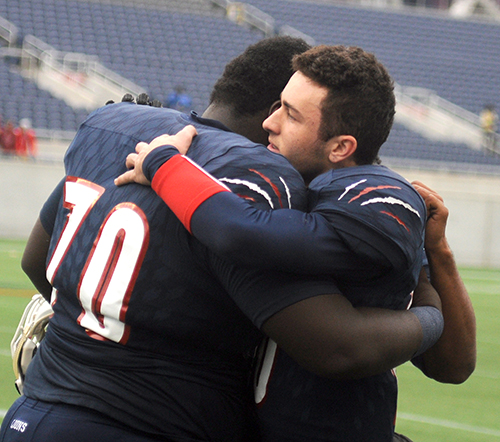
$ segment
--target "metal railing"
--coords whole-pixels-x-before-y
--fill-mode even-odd
[[[9,47],[13,46],[17,43],[18,31],[17,27],[12,23],[0,16],[0,38],[6,42]]]
[[[253,6],[242,2],[228,2],[227,7],[226,5],[227,16],[230,20],[240,24],[246,24],[256,28],[262,31],[266,37],[269,37],[275,35],[276,31],[274,18]]]
[[[285,25],[280,27],[279,32],[280,35],[288,35],[294,37],[300,38],[307,42],[309,45],[314,46],[316,45],[316,42],[314,38],[300,31],[293,27],[288,25]]]
[[[459,106],[444,99],[436,94],[433,90],[417,87],[412,87],[396,85],[395,89],[396,95],[409,97],[418,102],[428,106],[440,109],[458,118],[480,127],[480,119],[478,115],[466,110]]]
[[[212,4],[216,5],[226,10],[226,14],[229,19],[239,24],[246,24],[262,31],[267,38],[276,35],[288,35],[304,39],[308,43],[312,46],[316,44],[314,38],[289,25],[283,25],[278,29],[274,18],[268,14],[253,6],[242,2],[235,2],[228,0],[211,0]]]
[[[59,51],[33,35],[29,35],[24,38],[22,47],[21,66],[27,72],[29,77],[36,78],[42,74],[53,73],[65,79],[79,90],[80,95],[87,97],[87,102],[93,102],[92,97],[96,96],[98,84],[100,89],[106,89],[118,96],[130,93],[137,96],[146,89],[112,71],[101,64],[97,56],[78,53]],[[100,98],[96,97],[96,102],[100,104]],[[89,108],[89,105],[83,106]]]
[[[462,143],[475,150],[480,150],[484,148],[482,137],[482,130],[479,116],[460,107],[440,97],[434,91],[423,88],[395,86],[396,104],[396,120],[413,131],[419,133],[427,139],[448,142]]]

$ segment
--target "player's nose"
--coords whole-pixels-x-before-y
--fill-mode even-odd
[[[265,119],[262,126],[263,126],[264,130],[265,130],[269,133],[277,134],[279,131],[279,126],[278,122],[279,120],[278,118],[279,110],[277,110],[274,112]]]

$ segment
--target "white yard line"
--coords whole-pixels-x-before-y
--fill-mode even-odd
[[[500,437],[500,430],[477,426],[465,424],[447,420],[434,418],[426,416],[422,416],[409,413],[404,413],[400,412],[402,413],[398,413],[398,419],[402,419],[407,420],[445,427],[474,433],[484,434],[497,437]]]

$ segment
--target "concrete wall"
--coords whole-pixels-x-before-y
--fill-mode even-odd
[[[41,207],[53,189],[64,176],[64,170],[62,162],[44,163],[37,163],[15,159],[5,160],[0,160],[0,238],[27,238],[37,218]]]
[[[409,180],[419,180],[440,193],[450,211],[447,228],[447,236],[458,263],[463,266],[486,267],[500,268],[500,176],[472,175],[437,172],[429,172],[413,170],[395,169]]]
[[[405,169],[398,168],[397,171],[410,180],[418,179],[439,192],[443,197],[450,211],[447,231],[447,235],[459,265],[500,268],[500,176],[468,175]],[[19,160],[0,160],[0,237],[9,238],[27,238],[43,203],[64,174],[62,162],[44,163],[36,163]]]

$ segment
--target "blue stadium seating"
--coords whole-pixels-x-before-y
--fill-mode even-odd
[[[274,17],[278,28],[286,24],[314,38],[317,44],[339,44],[360,46],[376,55],[387,67],[396,82],[404,86],[423,87],[434,91],[441,97],[476,114],[489,102],[500,108],[500,70],[500,23],[481,21],[456,20],[442,14],[417,14],[406,11],[397,12],[393,10],[371,9],[331,4],[317,4],[307,1],[276,0],[272,2],[265,0],[248,0],[251,4]],[[381,156],[392,156],[427,160],[490,165],[499,165],[499,157],[451,143],[431,143],[396,124],[390,137],[381,151]]]
[[[142,86],[150,95],[163,101],[176,85],[183,85],[193,98],[193,109],[201,112],[206,107],[211,88],[226,63],[250,44],[263,37],[257,31],[238,26],[218,15],[172,12],[136,6],[120,6],[85,0],[0,0],[0,15],[18,26],[21,36],[32,34],[59,50],[97,55],[106,67]],[[443,15],[411,13],[292,0],[248,0],[252,4],[275,18],[277,26],[289,25],[313,37],[317,43],[356,45],[374,53],[388,68],[396,82],[404,86],[424,87],[433,90],[442,97],[478,115],[485,103],[500,104],[500,54],[500,25],[495,23],[455,20]],[[4,119],[32,118],[33,126],[52,129],[75,130],[86,115],[84,111],[75,111],[11,70],[6,60],[0,60],[0,93],[5,99],[0,101],[0,113]],[[381,153],[386,156],[479,164],[500,164],[500,159],[461,145],[446,143],[432,143],[396,124],[393,131]]]
[[[172,13],[156,10],[83,1],[45,0],[0,0],[0,15],[12,22],[18,27],[21,35],[33,34],[58,50],[96,55],[107,68],[140,85],[153,97],[163,101],[176,85],[183,85],[192,97],[194,110],[201,111],[207,106],[210,88],[221,73],[224,66],[229,60],[243,51],[246,46],[263,38],[259,32],[243,28],[223,18],[190,14]],[[62,121],[57,118],[49,121],[49,128],[69,130],[75,130],[79,123],[65,117]],[[37,96],[41,91],[32,92],[34,86],[23,80],[18,80],[23,82],[23,95],[27,93]],[[34,114],[32,118],[34,127],[41,118]],[[1,114],[8,118],[5,109],[0,109]],[[4,95],[8,92],[0,87],[0,92]],[[79,121],[83,118],[77,111]],[[61,113],[66,116],[67,108]],[[108,99],[103,96],[103,104]]]
[[[379,152],[383,162],[387,162],[388,158],[401,158],[409,161],[407,165],[412,162],[429,167],[466,172],[477,172],[500,173],[500,156],[482,151],[472,149],[463,144],[438,142],[434,141],[432,142],[415,133],[410,131],[400,124],[394,124],[390,135],[387,141]],[[402,164],[399,160],[397,164]]]
[[[11,66],[3,60],[0,60],[0,77],[2,80],[0,83],[0,93],[3,98],[0,101],[0,113],[3,122],[10,120],[17,124],[21,118],[27,118],[31,119],[33,127],[40,128],[70,130],[75,130],[87,113],[83,111],[76,111],[60,100],[55,98],[47,92],[40,89],[17,73],[11,71]]]
[[[271,2],[264,0],[249,0],[248,2],[274,17],[278,27],[287,24],[313,37],[317,44],[339,44],[360,46],[376,55],[388,68],[395,81],[404,86],[424,87],[433,90],[441,97],[477,114],[485,104],[491,102],[500,105],[500,55],[500,22],[458,20],[436,13],[419,14],[389,10],[342,6],[333,4],[317,4],[307,1],[276,0]]]

